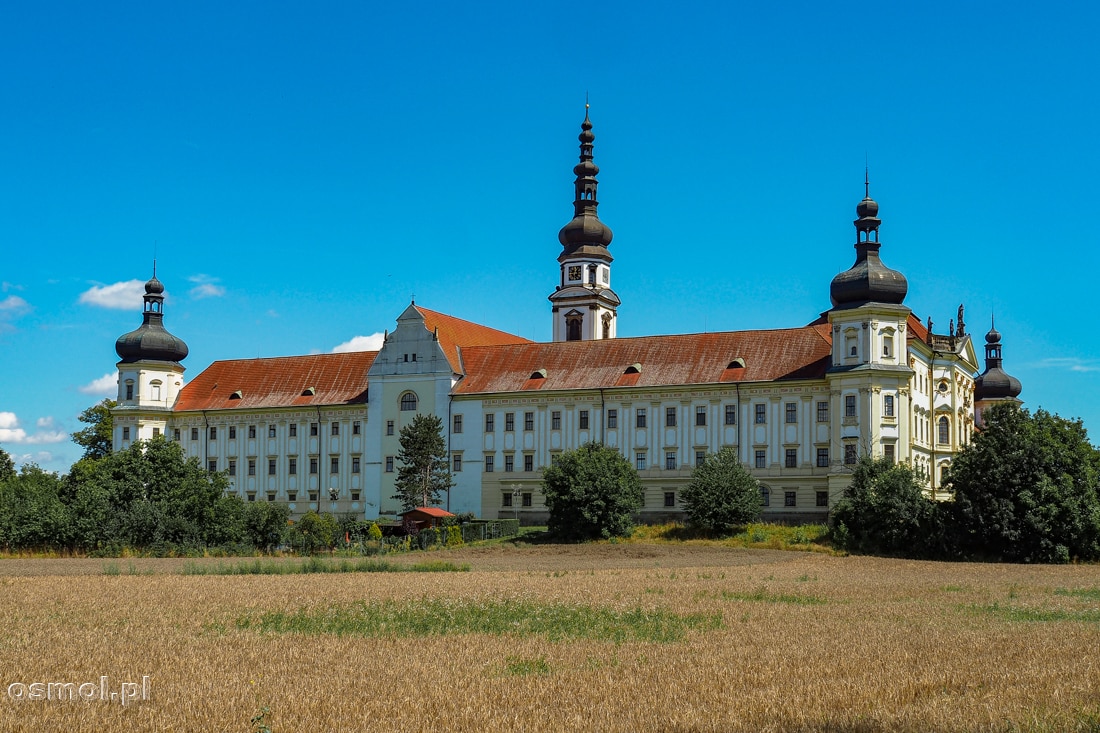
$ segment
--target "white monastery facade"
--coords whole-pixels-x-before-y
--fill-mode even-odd
[[[581,130],[573,218],[560,232],[559,276],[551,301],[552,342],[535,342],[410,303],[379,351],[217,361],[185,384],[186,344],[163,328],[163,286],[155,276],[147,283],[142,325],[118,339],[118,405],[113,412],[115,449],[163,434],[212,471],[226,472],[233,489],[247,501],[286,501],[296,515],[313,510],[392,518],[400,508],[393,496],[400,430],[421,412],[443,420],[455,484],[445,502],[448,511],[539,522],[546,517],[540,493],[541,469],[563,452],[597,440],[617,449],[637,468],[646,489],[642,520],[679,516],[679,493],[706,454],[731,445],[760,482],[765,516],[772,519],[822,519],[841,494],[860,455],[869,454],[913,465],[932,497],[943,498],[942,473],[980,424],[982,409],[1000,400],[1017,400],[1021,384],[1002,370],[1000,335],[993,328],[986,337],[986,370],[981,375],[961,305],[947,335],[934,334],[903,302],[908,286],[904,276],[880,260],[878,205],[867,193],[857,207],[856,263],[832,279],[830,309],[802,328],[617,338],[618,295],[611,289],[611,230],[599,220],[592,126],[587,113]]]

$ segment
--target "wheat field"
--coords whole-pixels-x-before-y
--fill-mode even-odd
[[[265,725],[274,731],[394,730],[399,731],[1033,731],[1100,730],[1100,567],[949,564],[686,545],[597,545],[472,548],[434,553],[430,557],[470,566],[469,572],[232,576],[181,574],[184,560],[122,559],[109,575],[104,561],[87,559],[0,560],[0,726],[0,731],[250,731]],[[107,675],[111,688],[147,677],[148,699],[129,702],[12,699],[12,684],[98,681]]]

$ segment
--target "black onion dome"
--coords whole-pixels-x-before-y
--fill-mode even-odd
[[[598,184],[596,177],[600,171],[593,158],[593,143],[595,139],[586,106],[586,113],[578,139],[581,143],[579,161],[574,167],[575,182],[574,218],[559,230],[558,238],[564,249],[561,258],[581,253],[587,255],[609,260],[610,256],[606,249],[613,237],[611,229],[599,219],[597,194]]]
[[[832,304],[836,306],[856,306],[871,302],[891,304],[902,304],[907,293],[908,283],[903,274],[886,266],[879,257],[878,228],[882,222],[877,217],[879,206],[868,194],[856,207],[857,219],[854,223],[857,230],[856,261],[850,269],[835,276],[831,283],[830,292]]]
[[[143,322],[139,328],[121,336],[116,341],[116,352],[123,363],[131,363],[141,361],[153,361],[178,363],[188,356],[189,351],[185,342],[167,331],[163,325],[163,285],[155,276],[146,283],[145,288]]]
[[[1018,379],[1005,372],[1002,367],[1001,335],[996,329],[992,327],[986,335],[986,370],[975,379],[975,400],[1016,399],[1022,391],[1022,384]]]
[[[586,213],[576,216],[559,231],[558,238],[560,243],[569,250],[585,245],[606,246],[612,241],[613,235],[611,229],[593,214]]]

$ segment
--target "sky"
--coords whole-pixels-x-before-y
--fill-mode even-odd
[[[1005,370],[1022,380],[1025,405],[1080,419],[1100,441],[1100,340],[1087,331],[1095,324],[1100,213],[1096,31],[1100,7],[1090,3],[682,3],[622,2],[377,3],[361,2],[7,3],[0,12],[0,360],[0,446],[18,460],[64,473],[82,452],[70,439],[83,409],[116,392],[115,338],[140,325],[143,285],[154,269],[166,288],[165,326],[189,345],[185,381],[216,360],[373,348],[413,297],[419,305],[537,340],[551,339],[550,294],[558,280],[558,229],[572,217],[573,173],[586,94],[594,127],[601,219],[614,231],[612,285],[620,297],[618,336],[804,326],[830,307],[829,282],[854,262],[855,212],[869,167],[871,195],[880,203],[882,259],[909,279],[907,306],[945,333],[961,302],[980,355],[992,315],[1003,337]]]

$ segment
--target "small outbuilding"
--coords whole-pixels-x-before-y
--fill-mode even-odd
[[[400,516],[405,520],[410,520],[416,522],[418,529],[422,529],[434,528],[443,526],[446,519],[457,516],[452,513],[437,507],[418,507],[402,513]]]

